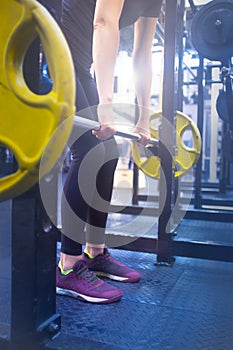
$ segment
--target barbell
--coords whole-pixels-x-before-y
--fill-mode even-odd
[[[2,16],[4,30],[0,31],[0,99],[1,107],[0,144],[12,151],[19,167],[16,172],[0,179],[0,201],[15,197],[21,194],[38,182],[40,167],[40,175],[46,174],[54,165],[62,152],[74,125],[81,127],[81,118],[75,115],[75,77],[72,59],[67,43],[58,25],[46,9],[35,0],[10,0],[0,2],[0,9]],[[31,43],[38,36],[40,40],[45,53],[53,85],[51,91],[44,95],[39,95],[31,91],[25,81],[23,73],[23,64],[26,53]],[[181,122],[180,116],[175,123],[183,125],[177,129],[180,136],[175,139],[180,140],[182,131],[187,125],[192,126],[193,133],[198,141],[195,150],[184,150],[189,154],[195,154],[188,163],[181,159],[184,155],[181,151],[183,147],[182,142],[176,144],[180,150],[179,155],[176,160],[183,168],[180,174],[190,168],[196,160],[200,150],[200,139],[197,128],[184,117]],[[142,164],[140,157],[134,156],[135,161],[144,172],[150,176],[155,176],[153,169]],[[159,144],[157,132],[151,127],[152,137],[149,144],[157,149]],[[138,141],[140,136],[133,133],[127,133],[118,130],[118,135]],[[157,157],[155,164],[157,178],[159,173],[160,161]],[[41,172],[40,161],[45,149],[47,156],[43,161],[43,168]],[[133,142],[133,155],[140,145]],[[93,129],[99,128],[99,124],[94,121]],[[56,138],[52,136],[56,130]]]
[[[178,111],[175,118],[176,136],[175,155],[173,160],[174,176],[177,177],[184,174],[193,167],[199,157],[201,149],[201,139],[199,131],[192,119],[186,115]],[[159,139],[159,130],[153,125],[153,121],[158,120],[161,122],[162,115],[160,111],[151,115],[151,122],[150,126],[151,136],[148,147],[143,146],[139,144],[140,139],[140,135],[135,133],[118,129],[115,135],[129,139],[133,141],[132,146],[132,154],[135,164],[147,175],[153,178],[160,178],[160,159],[158,155]],[[0,199],[3,200],[10,194],[10,196],[14,196],[21,192],[21,179],[19,175],[18,180],[12,188],[11,178],[7,183],[6,179],[4,183],[0,178]],[[73,129],[98,130],[100,127],[100,123],[96,121],[91,120],[78,116],[73,116]],[[46,152],[46,161],[43,160],[43,169],[44,167],[44,163],[50,162],[50,166],[45,169],[49,170],[55,162],[57,158],[51,152],[51,147],[49,142],[49,150],[47,147]],[[191,132],[192,138],[191,142],[193,146],[186,146],[182,136],[187,130]],[[62,130],[56,135],[55,140],[59,141],[64,129],[63,127]],[[24,190],[25,190],[31,187],[31,182],[28,182],[28,185],[24,184]],[[37,179],[36,176],[37,166],[34,170],[34,175],[33,179]],[[53,147],[55,144],[53,138],[51,138]],[[27,174],[30,178],[31,173]],[[52,161],[48,158],[52,157]],[[20,162],[18,166],[22,166]],[[47,172],[43,170],[45,174]],[[9,186],[5,186],[6,183]],[[66,120],[64,124],[68,121]]]

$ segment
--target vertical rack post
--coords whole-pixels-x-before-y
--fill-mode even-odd
[[[161,125],[159,129],[159,138],[160,142],[159,147],[159,154],[161,161],[161,173],[159,186],[160,192],[160,196],[159,203],[160,213],[158,225],[157,259],[157,264],[171,264],[175,261],[172,255],[172,233],[170,232],[169,221],[171,217],[172,211],[173,181],[173,171],[172,167],[175,137],[173,127],[175,112],[175,93],[176,89],[175,78],[175,58],[176,52],[177,4],[177,0],[166,0],[165,9],[165,26],[164,49],[164,70],[163,81],[162,118]]]
[[[39,192],[38,185],[37,185],[22,195],[13,199],[12,210],[12,274],[11,281],[12,285],[11,298],[11,331],[10,340],[11,350],[29,350],[39,348],[39,345],[51,338],[59,332],[60,328],[60,316],[56,314],[55,270],[56,266],[56,235],[52,230],[49,232],[43,228],[43,219],[45,215]]]
[[[203,134],[204,112],[204,89],[203,85],[204,75],[204,58],[200,56],[199,55],[199,60],[198,75],[197,73],[198,79],[198,109],[197,122],[197,126],[200,132],[202,138]],[[202,206],[202,195],[201,191],[202,173],[202,151],[196,165],[195,178],[195,196],[194,207],[199,210]]]

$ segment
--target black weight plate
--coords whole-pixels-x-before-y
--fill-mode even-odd
[[[204,57],[213,60],[221,61],[233,56],[233,1],[224,1],[216,0],[218,1],[213,1],[203,6],[195,15],[192,22],[191,27],[191,36],[192,42],[197,51]]]
[[[229,116],[227,106],[226,96],[226,92],[222,90],[220,90],[216,102],[216,109],[219,116],[223,121],[228,123],[229,121]]]
[[[230,133],[229,131],[224,137],[223,140],[222,146],[223,154],[225,158],[226,159],[230,162],[233,162],[233,138]]]
[[[229,121],[228,119],[229,125],[229,127],[232,132],[233,130],[233,98],[232,85],[232,81],[231,77],[227,76],[225,81],[226,95],[226,102],[228,113]]]

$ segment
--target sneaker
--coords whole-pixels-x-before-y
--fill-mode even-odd
[[[112,258],[107,249],[105,248],[103,254],[98,255],[94,258],[89,258],[85,251],[83,254],[83,260],[85,260],[89,270],[93,271],[97,276],[106,277],[113,280],[123,282],[136,282],[140,280],[141,274],[133,269],[128,267],[122,263]]]
[[[56,276],[56,283],[57,287],[56,290],[57,294],[62,295],[69,296],[84,301],[103,304],[115,302],[121,299],[123,294],[120,290],[115,287],[108,284],[102,280],[96,277],[94,273],[88,270],[87,266],[85,261],[81,260],[74,265],[72,270],[67,274],[63,275],[59,267],[57,267]]]

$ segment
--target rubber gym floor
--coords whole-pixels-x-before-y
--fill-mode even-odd
[[[161,350],[233,350],[233,267],[232,263],[177,257],[173,267],[155,266],[156,256],[152,254],[115,249],[111,249],[112,255],[118,259],[141,272],[143,277],[139,283],[131,284],[108,281],[121,288],[124,294],[120,302],[107,305],[93,305],[65,297],[57,296],[57,312],[62,316],[62,325],[61,334],[49,344],[49,348],[62,350],[85,349],[142,350],[146,349]],[[0,337],[9,337],[10,314],[10,286],[11,256],[10,239],[11,233],[10,200],[0,204]],[[195,240],[194,232],[198,232],[198,240],[205,238],[207,233],[211,233],[212,240],[227,239],[228,243],[232,243],[233,224],[190,220],[183,220],[180,226],[180,235],[184,234]]]

